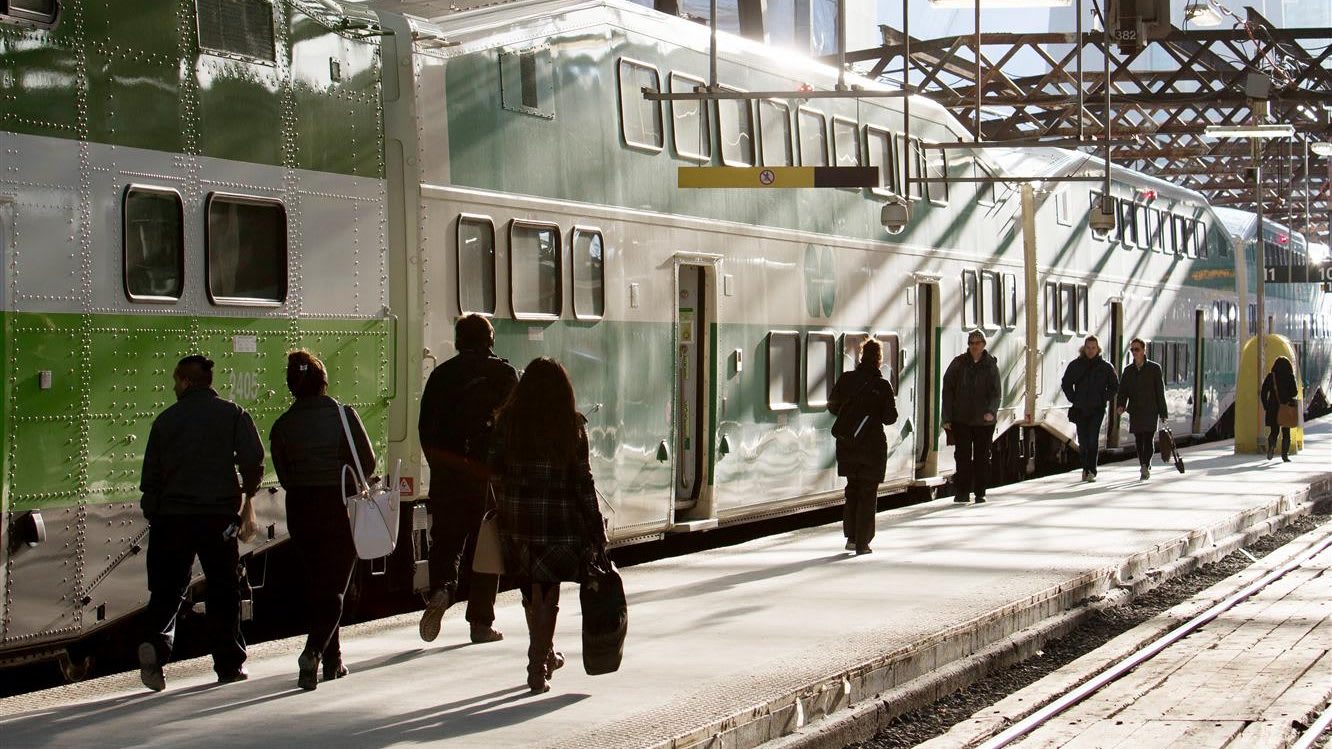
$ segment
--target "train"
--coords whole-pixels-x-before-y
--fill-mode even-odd
[[[614,545],[635,544],[841,504],[827,396],[866,338],[882,340],[902,419],[888,429],[889,463],[881,494],[945,491],[954,466],[938,417],[941,372],[973,328],[985,331],[1004,380],[993,465],[1005,482],[1067,464],[1075,437],[1058,381],[1086,334],[1097,333],[1119,367],[1131,336],[1145,339],[1164,372],[1175,434],[1224,436],[1236,393],[1239,348],[1256,323],[1240,324],[1255,291],[1252,239],[1197,193],[1145,175],[1105,164],[1084,152],[971,146],[962,123],[929,99],[893,97],[800,97],[838,86],[837,69],[736,35],[717,34],[717,81],[728,91],[793,91],[789,98],[658,101],[643,94],[694,92],[709,76],[708,28],[625,0],[516,0],[473,7],[443,4],[433,19],[330,0],[207,0],[118,4],[53,0],[3,6],[0,21],[0,226],[2,599],[0,667],[51,659],[77,679],[147,603],[138,476],[150,422],[170,401],[174,361],[197,352],[217,361],[217,390],[252,413],[263,435],[286,406],[284,353],[306,347],[327,362],[333,396],[358,408],[382,458],[402,461],[400,542],[393,556],[361,564],[361,594],[410,594],[426,587],[430,477],[416,437],[420,392],[431,368],[453,354],[452,321],[467,312],[491,318],[498,352],[520,368],[534,356],[552,355],[569,367],[588,426],[593,469]],[[1298,342],[1308,405],[1326,409],[1332,303],[1316,284],[1267,293],[1273,328]],[[870,188],[707,190],[676,187],[680,168],[872,165],[880,179]],[[252,587],[289,574],[281,489],[270,469],[257,503],[264,533],[242,549]],[[909,223],[890,233],[880,220],[884,203],[899,199],[911,207]],[[1108,190],[1116,211],[1112,228],[1093,229],[1088,217]],[[1296,232],[1268,223],[1278,250],[1305,242]],[[853,87],[883,92],[883,83],[847,75]],[[1118,445],[1120,425],[1110,419],[1101,440]]]

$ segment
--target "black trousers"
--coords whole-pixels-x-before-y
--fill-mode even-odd
[[[1281,456],[1288,457],[1291,439],[1289,427],[1272,427],[1269,429],[1268,442],[1268,447],[1269,451],[1274,451],[1277,440],[1279,429],[1281,442]]]
[[[485,482],[471,477],[453,476],[435,476],[432,480],[441,484],[428,499],[428,508],[431,515],[429,570],[432,591],[444,589],[450,591],[453,602],[467,598],[466,620],[473,625],[491,625],[495,619],[494,606],[500,576],[473,572],[472,567],[477,532],[486,510]],[[440,491],[448,491],[448,496],[433,496]]]
[[[995,425],[970,425],[953,423],[951,429],[954,434],[956,471],[954,481],[958,498],[967,494],[973,494],[979,498],[984,498],[988,482],[989,461]]]
[[[1155,431],[1148,432],[1134,432],[1135,444],[1135,448],[1138,460],[1141,466],[1149,466],[1155,448],[1154,441]]]
[[[1097,473],[1100,429],[1104,419],[1103,411],[1096,418],[1086,417],[1076,424],[1082,468],[1094,474]]]
[[[339,628],[346,594],[356,562],[355,548],[340,486],[327,487],[292,487],[287,489],[286,504],[288,530],[305,572],[305,591],[308,632],[305,650],[320,653],[325,662],[339,662],[341,658]]]
[[[848,477],[845,492],[846,501],[844,505],[843,524],[844,537],[858,546],[867,546],[875,536],[875,516],[877,504],[877,492],[879,481],[872,478],[858,478]]]
[[[227,530],[238,518],[231,515],[158,515],[150,523],[146,562],[150,600],[144,616],[144,641],[154,646],[160,664],[168,662],[174,645],[177,618],[189,587],[194,561],[197,556],[207,582],[206,615],[214,670],[220,675],[229,675],[239,670],[246,659],[245,643],[240,626],[240,584],[238,543],[234,535],[223,537]]]

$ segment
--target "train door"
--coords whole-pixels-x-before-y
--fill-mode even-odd
[[[1122,376],[1125,349],[1123,315],[1123,306],[1121,301],[1111,301],[1111,326],[1109,346],[1105,349],[1103,356],[1115,369],[1117,376]],[[1120,419],[1115,415],[1113,402],[1109,407],[1110,415],[1107,436],[1107,447],[1118,447],[1120,440]]]
[[[676,266],[675,365],[673,435],[674,451],[673,479],[674,517],[672,525],[673,530],[695,530],[716,525],[710,478],[713,460],[712,404],[708,395],[713,384],[715,313],[715,263],[704,264],[677,260]]]
[[[939,396],[938,352],[939,348],[938,309],[938,286],[932,282],[921,282],[916,284],[917,314],[917,332],[915,348],[915,372],[913,392],[909,394],[915,402],[914,426],[917,478],[933,477],[938,474],[938,457],[937,400]]]
[[[1203,381],[1204,373],[1203,360],[1205,311],[1200,309],[1195,311],[1195,323],[1193,352],[1190,361],[1193,377],[1192,393],[1190,400],[1192,407],[1192,418],[1191,431],[1194,435],[1202,433],[1203,410]]]

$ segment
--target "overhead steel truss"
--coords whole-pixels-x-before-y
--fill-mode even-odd
[[[1207,125],[1247,125],[1255,121],[1254,103],[1245,87],[1250,72],[1271,77],[1267,121],[1294,125],[1295,139],[1261,144],[1264,209],[1268,216],[1302,231],[1317,241],[1327,242],[1332,195],[1332,158],[1309,153],[1311,143],[1332,141],[1332,28],[1277,28],[1250,7],[1247,20],[1228,30],[1172,30],[1166,38],[1148,42],[1137,51],[1109,53],[1111,158],[1113,162],[1200,191],[1215,204],[1255,210],[1255,188],[1246,171],[1253,164],[1247,140],[1214,140],[1202,137]],[[906,47],[911,55],[906,64],[911,89],[946,106],[982,141],[1081,139],[1091,145],[1106,136],[1104,33],[975,33],[929,40],[910,39],[909,46],[900,32],[883,26],[884,46],[845,53],[846,63],[855,64],[870,77],[901,85]],[[1173,63],[1173,69],[1144,69],[1145,52],[1157,48]],[[1045,70],[1041,74],[1014,76],[1004,70],[1016,60]]]

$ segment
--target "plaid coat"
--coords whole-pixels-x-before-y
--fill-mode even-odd
[[[588,550],[605,547],[605,528],[599,508],[589,461],[589,447],[586,432],[580,428],[574,460],[566,466],[555,465],[548,460],[520,460],[507,453],[504,437],[497,433],[492,440],[490,460],[497,504],[499,531],[506,573],[522,583],[580,581]]]

